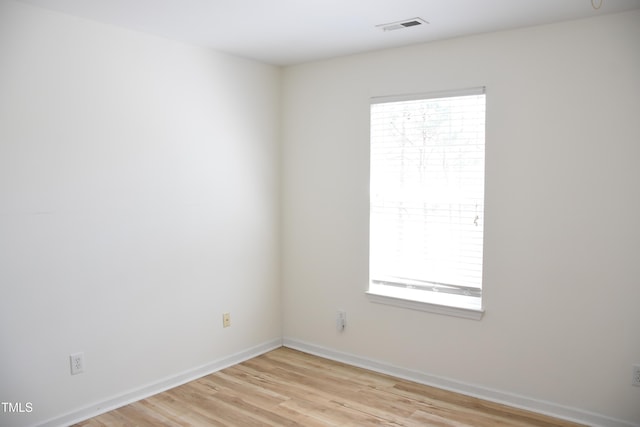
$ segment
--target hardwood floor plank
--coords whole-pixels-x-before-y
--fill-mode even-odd
[[[78,427],[134,426],[284,426],[320,427],[325,426],[381,426],[490,427],[499,426],[522,427],[540,427],[544,426],[575,427],[577,424],[434,388],[325,359],[283,347],[194,381],[77,424]]]
[[[229,393],[234,393],[240,396],[244,396],[250,402],[265,409],[272,408],[289,399],[287,396],[273,391],[260,385],[249,383],[226,373],[221,373],[220,375],[205,377],[202,381],[210,382],[218,387],[222,391]]]

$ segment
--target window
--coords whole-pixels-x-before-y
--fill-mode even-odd
[[[376,98],[371,102],[370,237],[370,281],[368,294],[373,301],[396,304],[409,307],[479,319],[482,314],[485,123],[485,99],[484,88],[414,97]]]

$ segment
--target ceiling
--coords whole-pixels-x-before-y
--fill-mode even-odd
[[[480,33],[589,17],[640,8],[640,0],[549,0],[19,0],[25,3],[113,25],[206,47],[276,65],[290,65],[333,57]],[[392,31],[382,31],[378,25],[417,17],[424,19],[429,24]]]

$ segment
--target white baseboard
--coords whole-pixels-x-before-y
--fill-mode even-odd
[[[419,383],[502,404],[570,421],[597,427],[632,427],[636,425],[629,422],[586,411],[576,408],[568,407],[515,394],[457,381],[395,366],[382,362],[330,349],[294,339],[285,337],[283,341],[283,346],[337,361]]]
[[[67,426],[96,416],[178,386],[210,374],[252,358],[282,346],[282,339],[275,339],[189,370],[113,397],[104,401],[98,402],[47,421],[38,425],[48,427]]]

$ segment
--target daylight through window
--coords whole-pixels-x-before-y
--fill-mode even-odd
[[[382,98],[373,100],[371,106],[370,232],[370,282],[369,293],[420,302],[481,311],[483,254],[485,134],[485,96],[483,87],[454,93],[428,95],[420,98]]]

